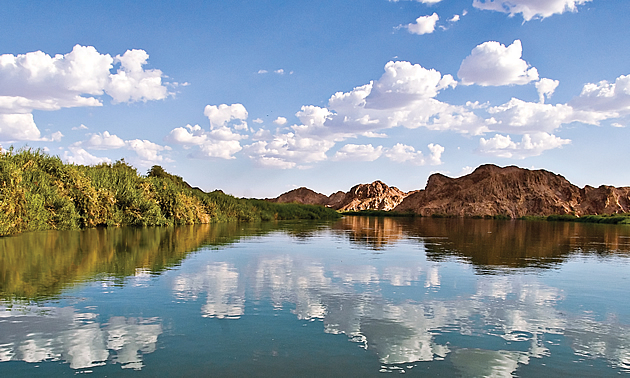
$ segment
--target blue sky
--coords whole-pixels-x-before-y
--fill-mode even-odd
[[[262,1],[139,1],[131,2],[79,1],[3,1],[0,12],[0,146],[43,148],[70,163],[94,164],[125,159],[143,172],[156,163],[205,190],[221,189],[236,196],[271,197],[302,185],[326,194],[378,179],[406,191],[422,188],[433,171],[457,177],[484,163],[546,169],[561,174],[576,184],[630,186],[630,172],[625,161],[630,137],[630,3],[626,0],[446,0]]]

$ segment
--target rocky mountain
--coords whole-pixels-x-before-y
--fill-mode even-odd
[[[392,210],[401,203],[408,194],[395,187],[390,187],[380,181],[376,181],[370,184],[361,184],[353,186],[345,195],[343,199],[335,208],[339,210],[348,211],[373,210],[383,210],[387,211]]]
[[[466,217],[503,215],[515,218],[531,215],[574,214],[579,216],[589,214],[608,214],[630,212],[630,187],[601,186],[597,188],[587,186],[582,189],[574,185],[562,176],[545,170],[532,170],[511,166],[501,168],[495,165],[481,165],[473,173],[457,178],[450,178],[441,174],[433,174],[429,178],[425,189],[406,193],[394,187],[390,187],[378,180],[370,184],[360,184],[353,187],[347,192],[337,192],[327,196],[305,188],[298,188],[269,201],[278,202],[292,202],[324,205],[341,211],[379,210],[403,212],[411,212],[425,216],[430,216],[435,214]]]
[[[284,203],[316,204],[314,205],[326,205],[329,199],[329,197],[314,191],[305,187],[299,187],[301,188],[294,189],[288,192],[284,193],[278,197],[273,199],[267,199],[271,202]]]
[[[529,215],[547,215],[573,213],[577,215],[592,214],[609,214],[630,211],[630,187],[617,188],[608,186],[602,186],[595,188],[588,186],[582,189],[572,184],[562,176],[543,170],[530,170],[512,166],[503,168],[493,165],[482,165],[470,174],[459,178],[450,178],[440,174],[434,174],[430,176],[425,189],[416,192],[406,197],[402,203],[396,207],[395,211],[405,212],[409,211],[426,216],[437,214],[452,216],[482,216],[505,215],[514,218]]]
[[[409,193],[404,192],[395,187],[391,187],[380,181],[376,181],[370,184],[360,184],[353,187],[347,192],[340,191],[327,196],[303,187],[289,191],[276,198],[268,200],[274,202],[286,203],[293,202],[307,204],[318,204],[344,211],[354,211],[371,209],[388,211],[393,209],[400,204]]]

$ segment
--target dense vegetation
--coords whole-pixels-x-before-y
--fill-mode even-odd
[[[411,212],[384,211],[386,210],[362,210],[358,211],[346,211],[342,213],[343,215],[356,216],[365,216],[386,217],[419,217],[422,215]]]
[[[623,213],[621,214],[599,215],[585,215],[580,217],[570,214],[552,215],[545,217],[523,217],[520,219],[527,220],[537,220],[556,221],[569,222],[592,223],[615,224],[630,224],[630,213]]]
[[[180,224],[193,224],[232,221],[249,221],[295,219],[323,219],[340,217],[336,211],[319,206],[290,204],[276,204],[258,200],[236,198],[219,191],[206,193],[187,184],[181,177],[169,174],[159,166],[152,167],[146,175],[139,174],[137,170],[122,159],[112,164],[103,163],[95,166],[64,164],[59,157],[49,155],[40,150],[22,149],[16,152],[12,149],[0,151],[0,236],[29,231],[54,229],[59,230],[83,229],[98,226],[160,226]]]

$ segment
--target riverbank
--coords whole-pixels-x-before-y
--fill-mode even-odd
[[[334,219],[341,216],[335,211],[321,206],[292,204],[276,204],[260,200],[237,198],[219,190],[207,193],[186,183],[181,177],[167,173],[161,166],[153,166],[144,176],[122,159],[111,164],[88,166],[63,163],[58,156],[52,156],[40,150],[21,149],[16,152],[12,148],[0,151],[0,237],[24,232],[43,230],[73,230],[104,226],[110,227],[133,226],[159,226],[239,221],[244,222],[297,219]]]
[[[518,218],[518,220],[535,221],[552,221],[569,222],[592,223],[615,224],[626,224],[630,225],[630,213],[620,213],[622,214],[599,215],[587,215],[580,217],[570,214],[561,214],[545,216],[526,216]],[[383,211],[379,210],[363,210],[361,211],[352,211],[342,212],[342,215],[353,216],[391,217],[422,217],[422,215],[409,212]],[[430,218],[461,218],[482,219],[511,220],[510,216],[501,215],[489,216],[483,216],[459,217],[441,214],[432,214]]]

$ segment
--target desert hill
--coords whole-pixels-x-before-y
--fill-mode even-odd
[[[277,202],[292,202],[318,204],[345,211],[362,210],[393,210],[399,212],[411,212],[425,216],[436,214],[448,216],[489,216],[502,215],[514,218],[531,215],[574,214],[579,216],[589,214],[609,214],[630,212],[630,187],[601,186],[597,188],[587,186],[580,188],[574,185],[562,176],[545,170],[531,170],[513,166],[503,167],[490,164],[480,166],[470,174],[457,178],[450,178],[441,174],[433,174],[429,178],[425,189],[406,193],[394,187],[390,187],[380,181],[356,185],[347,192],[339,192],[326,196],[306,188],[295,189],[270,201]]]
[[[298,188],[285,193],[276,198],[267,200],[272,202],[287,203],[292,202],[306,204],[317,204],[344,211],[353,211],[373,209],[387,211],[392,210],[401,203],[408,194],[395,187],[391,187],[380,181],[376,181],[370,184],[360,184],[353,187],[347,192],[340,191],[327,196],[304,187]]]
[[[574,214],[578,216],[588,214],[610,214],[630,211],[630,187],[618,188],[607,186],[596,188],[588,186],[582,189],[572,184],[563,176],[544,170],[530,170],[512,166],[502,168],[491,164],[480,166],[470,174],[459,178],[449,178],[440,174],[430,175],[426,188],[407,197],[395,210],[403,212],[409,211],[423,215],[440,214],[452,216],[485,216],[504,215],[514,218],[531,215]]]

